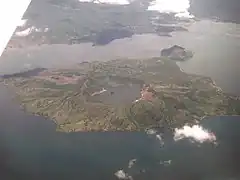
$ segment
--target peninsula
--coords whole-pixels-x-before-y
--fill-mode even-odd
[[[181,71],[174,61],[170,61],[165,58],[158,57],[149,59],[122,59],[103,62],[84,62],[61,69],[41,69],[31,70],[29,74],[26,72],[2,76],[2,82],[14,89],[16,93],[16,97],[26,111],[35,114],[47,117],[55,122],[57,126],[57,130],[66,132],[81,131],[139,131],[149,128],[157,128],[166,127],[172,129],[187,124],[195,123],[205,117],[224,115],[240,115],[239,98],[226,94],[219,88],[215,84],[210,78],[196,75],[187,74]]]

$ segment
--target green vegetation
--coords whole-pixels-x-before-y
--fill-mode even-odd
[[[21,102],[26,111],[50,118],[57,124],[58,130],[67,132],[76,131],[121,131],[125,130],[130,131],[163,126],[170,128],[174,128],[182,125],[186,123],[192,123],[198,121],[207,116],[226,115],[236,115],[240,114],[239,101],[237,97],[233,97],[222,92],[214,83],[210,78],[194,75],[190,75],[180,71],[179,67],[173,62],[166,59],[152,58],[153,59],[133,60],[116,60],[105,62],[80,63],[73,69],[61,69],[53,71],[49,71],[46,73],[62,76],[67,75],[68,78],[73,75],[79,76],[77,83],[63,84],[54,83],[40,73],[38,75],[26,77],[12,77],[4,79],[5,84],[13,87],[16,91],[18,100]]]

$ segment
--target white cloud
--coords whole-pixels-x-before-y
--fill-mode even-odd
[[[148,10],[153,11],[157,11],[163,13],[176,13],[176,17],[185,18],[191,18],[195,17],[188,12],[188,8],[190,7],[190,4],[189,0],[153,0],[150,4],[148,8]],[[136,0],[79,0],[79,2],[90,2],[98,4],[104,4],[121,5],[127,5],[134,1],[138,1]]]
[[[210,142],[215,142],[216,140],[216,136],[212,133],[202,127],[198,125],[195,125],[191,127],[189,126],[184,126],[183,128],[179,129],[175,129],[174,140],[176,141],[180,140],[184,138],[190,138],[197,142],[202,143],[207,141]]]
[[[116,176],[120,179],[125,180],[130,180],[134,179],[122,170],[120,170],[116,172],[115,175]]]
[[[34,26],[31,27],[26,29],[22,31],[18,31],[14,34],[17,36],[23,37],[27,36],[33,32],[35,31],[36,32],[46,32],[50,29],[49,28],[45,28],[43,29],[34,27]]]
[[[22,31],[19,31],[14,34],[17,36],[24,37],[29,35],[32,31],[34,29],[30,28],[28,28]]]
[[[193,17],[188,11],[189,6],[190,8],[190,4],[189,0],[156,0],[151,2],[149,8],[148,6],[148,10],[153,11],[157,11],[161,13],[176,13],[177,18],[178,17],[193,18]]]

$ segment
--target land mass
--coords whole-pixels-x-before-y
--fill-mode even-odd
[[[190,124],[195,123],[205,117],[223,115],[240,115],[239,98],[226,94],[219,88],[215,84],[210,78],[196,75],[191,75],[181,71],[175,62],[160,58],[140,59],[122,59],[103,62],[82,62],[73,67],[69,67],[64,69],[42,69],[38,68],[36,72],[30,71],[30,73],[23,72],[12,75],[2,76],[2,81],[7,85],[15,89],[19,101],[27,112],[47,117],[55,122],[57,126],[57,130],[66,132],[79,131],[134,131],[143,130],[147,128],[168,128],[173,129],[187,123]]]
[[[161,55],[162,57],[166,57],[170,59],[178,61],[182,61],[187,60],[193,57],[193,53],[191,51],[187,50],[184,48],[180,46],[176,45],[173,46],[169,48],[166,48],[162,50],[161,51]]]
[[[148,11],[147,9],[151,0],[140,0],[132,2],[128,5],[115,5],[81,2],[74,0],[43,0],[39,1],[33,1],[29,6],[23,18],[27,20],[25,25],[17,27],[16,31],[8,44],[7,49],[12,48],[20,48],[28,46],[47,44],[78,44],[87,42],[96,45],[105,45],[117,39],[130,38],[136,34],[154,33],[160,36],[171,36],[171,33],[177,31],[188,31],[187,28],[189,23],[194,22],[194,20],[181,20],[181,18],[177,18],[174,13],[169,14],[152,11]]]

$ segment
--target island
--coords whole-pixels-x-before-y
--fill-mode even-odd
[[[57,130],[65,132],[86,131],[141,131],[150,128],[166,128],[173,129],[181,126],[185,124],[192,124],[201,121],[204,117],[227,115],[240,115],[239,99],[238,97],[224,93],[220,88],[216,86],[213,80],[207,77],[189,74],[181,71],[174,61],[169,61],[168,59],[156,57],[148,59],[120,59],[103,62],[83,62],[75,65],[59,69],[48,69],[40,68],[26,72],[17,73],[12,75],[6,75],[1,77],[3,83],[12,89],[16,92],[16,98],[27,112],[46,117],[54,121],[57,126]]]
[[[187,50],[184,48],[180,46],[176,45],[173,46],[169,48],[166,48],[161,51],[161,55],[162,57],[166,57],[170,59],[178,61],[182,61],[187,60],[193,57],[193,53],[191,51]]]

